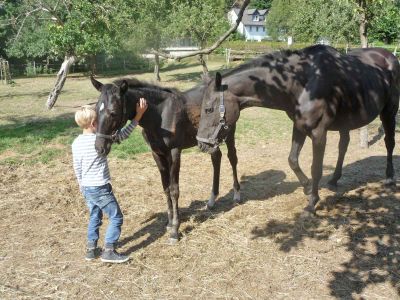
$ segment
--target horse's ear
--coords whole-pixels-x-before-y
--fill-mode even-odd
[[[92,74],[90,77],[90,78],[93,86],[99,91],[101,91],[103,84],[101,83],[95,79],[94,78]]]
[[[218,71],[216,74],[215,81],[215,86],[217,90],[218,88],[218,91],[221,87],[222,83],[222,76]]]
[[[128,89],[128,82],[125,80],[123,80],[120,86],[120,92],[121,94],[125,94]]]

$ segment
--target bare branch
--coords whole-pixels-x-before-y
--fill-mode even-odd
[[[71,13],[70,9],[66,1],[64,0],[63,3],[65,7],[69,14]]]
[[[242,19],[245,8],[247,7],[250,1],[251,0],[245,0],[242,5],[240,10],[238,14],[238,17],[235,24],[218,39],[211,47],[192,52],[187,54],[179,55],[174,55],[153,49],[150,50],[150,53],[161,56],[161,57],[179,60],[183,58],[191,57],[203,54],[209,54],[215,50],[217,48],[225,41],[228,36],[236,30],[240,23]]]
[[[41,3],[40,4],[39,8],[41,8],[41,10],[47,12],[49,14],[50,14],[52,20],[56,21],[56,23],[60,24],[58,25],[62,25],[64,24],[62,20],[56,15],[55,10],[52,10],[52,9],[45,6]]]
[[[40,8],[37,8],[33,10],[26,13],[25,12],[25,16],[24,19],[23,19],[21,24],[14,39],[15,42],[18,39],[21,32],[24,26],[26,19],[33,13],[40,10]]]
[[[63,21],[59,18],[58,17],[53,10],[47,7],[45,7],[41,1],[39,1],[34,9],[23,14],[19,15],[16,17],[14,22],[18,22],[16,21],[23,16],[23,18],[19,26],[17,33],[14,38],[13,40],[15,43],[18,39],[28,17],[29,17],[33,14],[42,11],[50,15],[50,19],[55,22],[61,25],[63,25]],[[43,19],[48,19],[46,18],[40,18]]]

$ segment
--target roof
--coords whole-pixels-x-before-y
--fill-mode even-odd
[[[262,9],[245,9],[242,19],[242,23],[246,26],[247,25],[255,25],[264,26],[265,22],[265,20],[258,21],[254,21],[252,20],[252,16],[255,14],[257,14],[261,16],[265,16],[268,12],[268,10],[266,9],[260,10]],[[234,12],[235,12],[237,16],[240,10],[239,8],[233,8]]]

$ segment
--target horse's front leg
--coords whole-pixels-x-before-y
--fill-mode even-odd
[[[179,193],[179,177],[180,167],[181,149],[175,148],[171,150],[170,163],[170,189],[169,187],[172,203],[172,210],[173,214],[172,221],[172,226],[169,239],[172,244],[176,243],[179,238],[178,232],[180,223],[179,218],[179,209],[178,205]]]
[[[345,154],[346,154],[350,139],[350,136],[349,131],[345,130],[347,131],[340,131],[339,149],[339,153],[337,162],[336,167],[334,173],[332,177],[328,182],[328,186],[333,187],[331,188],[336,188],[337,184],[337,181],[341,178],[342,174],[342,168],[344,160]]]
[[[209,199],[207,203],[207,208],[211,209],[212,208],[214,207],[216,199],[217,199],[219,192],[220,171],[221,161],[222,154],[219,148],[216,151],[211,154],[211,158],[213,166],[213,182],[211,194]]]
[[[326,137],[327,131],[322,128],[313,129],[312,136],[313,159],[311,171],[312,177],[312,188],[311,193],[309,196],[309,203],[305,210],[305,211],[313,213],[315,212],[315,205],[319,200],[319,196],[318,192],[319,188],[319,183],[322,176],[323,162],[324,155],[326,143]]]
[[[288,159],[289,165],[294,172],[302,186],[303,186],[303,190],[306,195],[309,195],[311,192],[311,182],[301,169],[299,165],[298,159],[302,148],[305,142],[306,134],[302,132],[296,128],[294,123],[292,134],[292,143],[290,153]]]
[[[240,191],[240,185],[238,180],[237,171],[237,165],[238,161],[237,157],[237,153],[235,145],[235,124],[234,126],[226,139],[226,143],[228,151],[228,158],[230,162],[232,168],[233,178],[233,185],[234,193],[233,200],[237,203],[241,202]]]
[[[170,192],[170,176],[169,163],[167,157],[156,153],[152,152],[153,157],[156,163],[160,173],[164,192],[166,196],[168,208],[167,214],[168,216],[167,230],[172,228],[172,216],[173,218],[172,204]]]

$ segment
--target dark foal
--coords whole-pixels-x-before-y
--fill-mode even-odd
[[[139,81],[135,79],[124,79],[118,80],[111,84],[103,84],[91,78],[92,83],[97,90],[101,92],[96,108],[98,116],[98,125],[96,141],[96,151],[102,155],[107,155],[111,149],[112,135],[126,123],[128,119],[132,119],[136,113],[136,104],[140,97],[146,98],[149,107],[139,123],[143,130],[143,135],[152,150],[152,154],[160,172],[163,188],[167,198],[168,208],[168,222],[167,226],[170,230],[170,243],[178,241],[179,217],[178,201],[179,195],[179,177],[181,153],[182,149],[193,147],[197,144],[196,135],[200,118],[200,111],[205,85],[200,85],[182,93],[174,89],[164,88]],[[233,172],[234,201],[240,201],[240,187],[237,176],[237,160],[234,136],[235,130],[233,127],[226,140],[228,156]],[[211,158],[214,169],[211,196],[207,204],[210,208],[214,206],[219,190],[219,182],[222,151],[216,149]]]
[[[217,73],[216,80],[210,82],[204,94],[200,124],[197,138],[202,151],[211,153],[225,138],[238,120],[241,109],[253,106],[266,107],[285,111],[294,124],[293,129],[292,144],[289,157],[289,163],[304,188],[305,194],[309,195],[309,203],[305,211],[313,212],[319,199],[318,187],[321,177],[327,130],[339,131],[340,136],[338,161],[332,178],[329,183],[335,186],[341,176],[344,157],[349,143],[349,131],[366,125],[380,115],[385,133],[385,143],[387,150],[387,160],[386,177],[388,183],[394,183],[394,173],[392,161],[392,155],[395,143],[395,117],[399,107],[400,83],[400,67],[397,58],[385,49],[371,48],[354,50],[347,55],[342,55],[332,47],[317,45],[298,51],[284,51],[262,56],[234,69],[223,76]],[[313,157],[311,172],[311,182],[299,167],[298,158],[307,135],[312,139]]]

